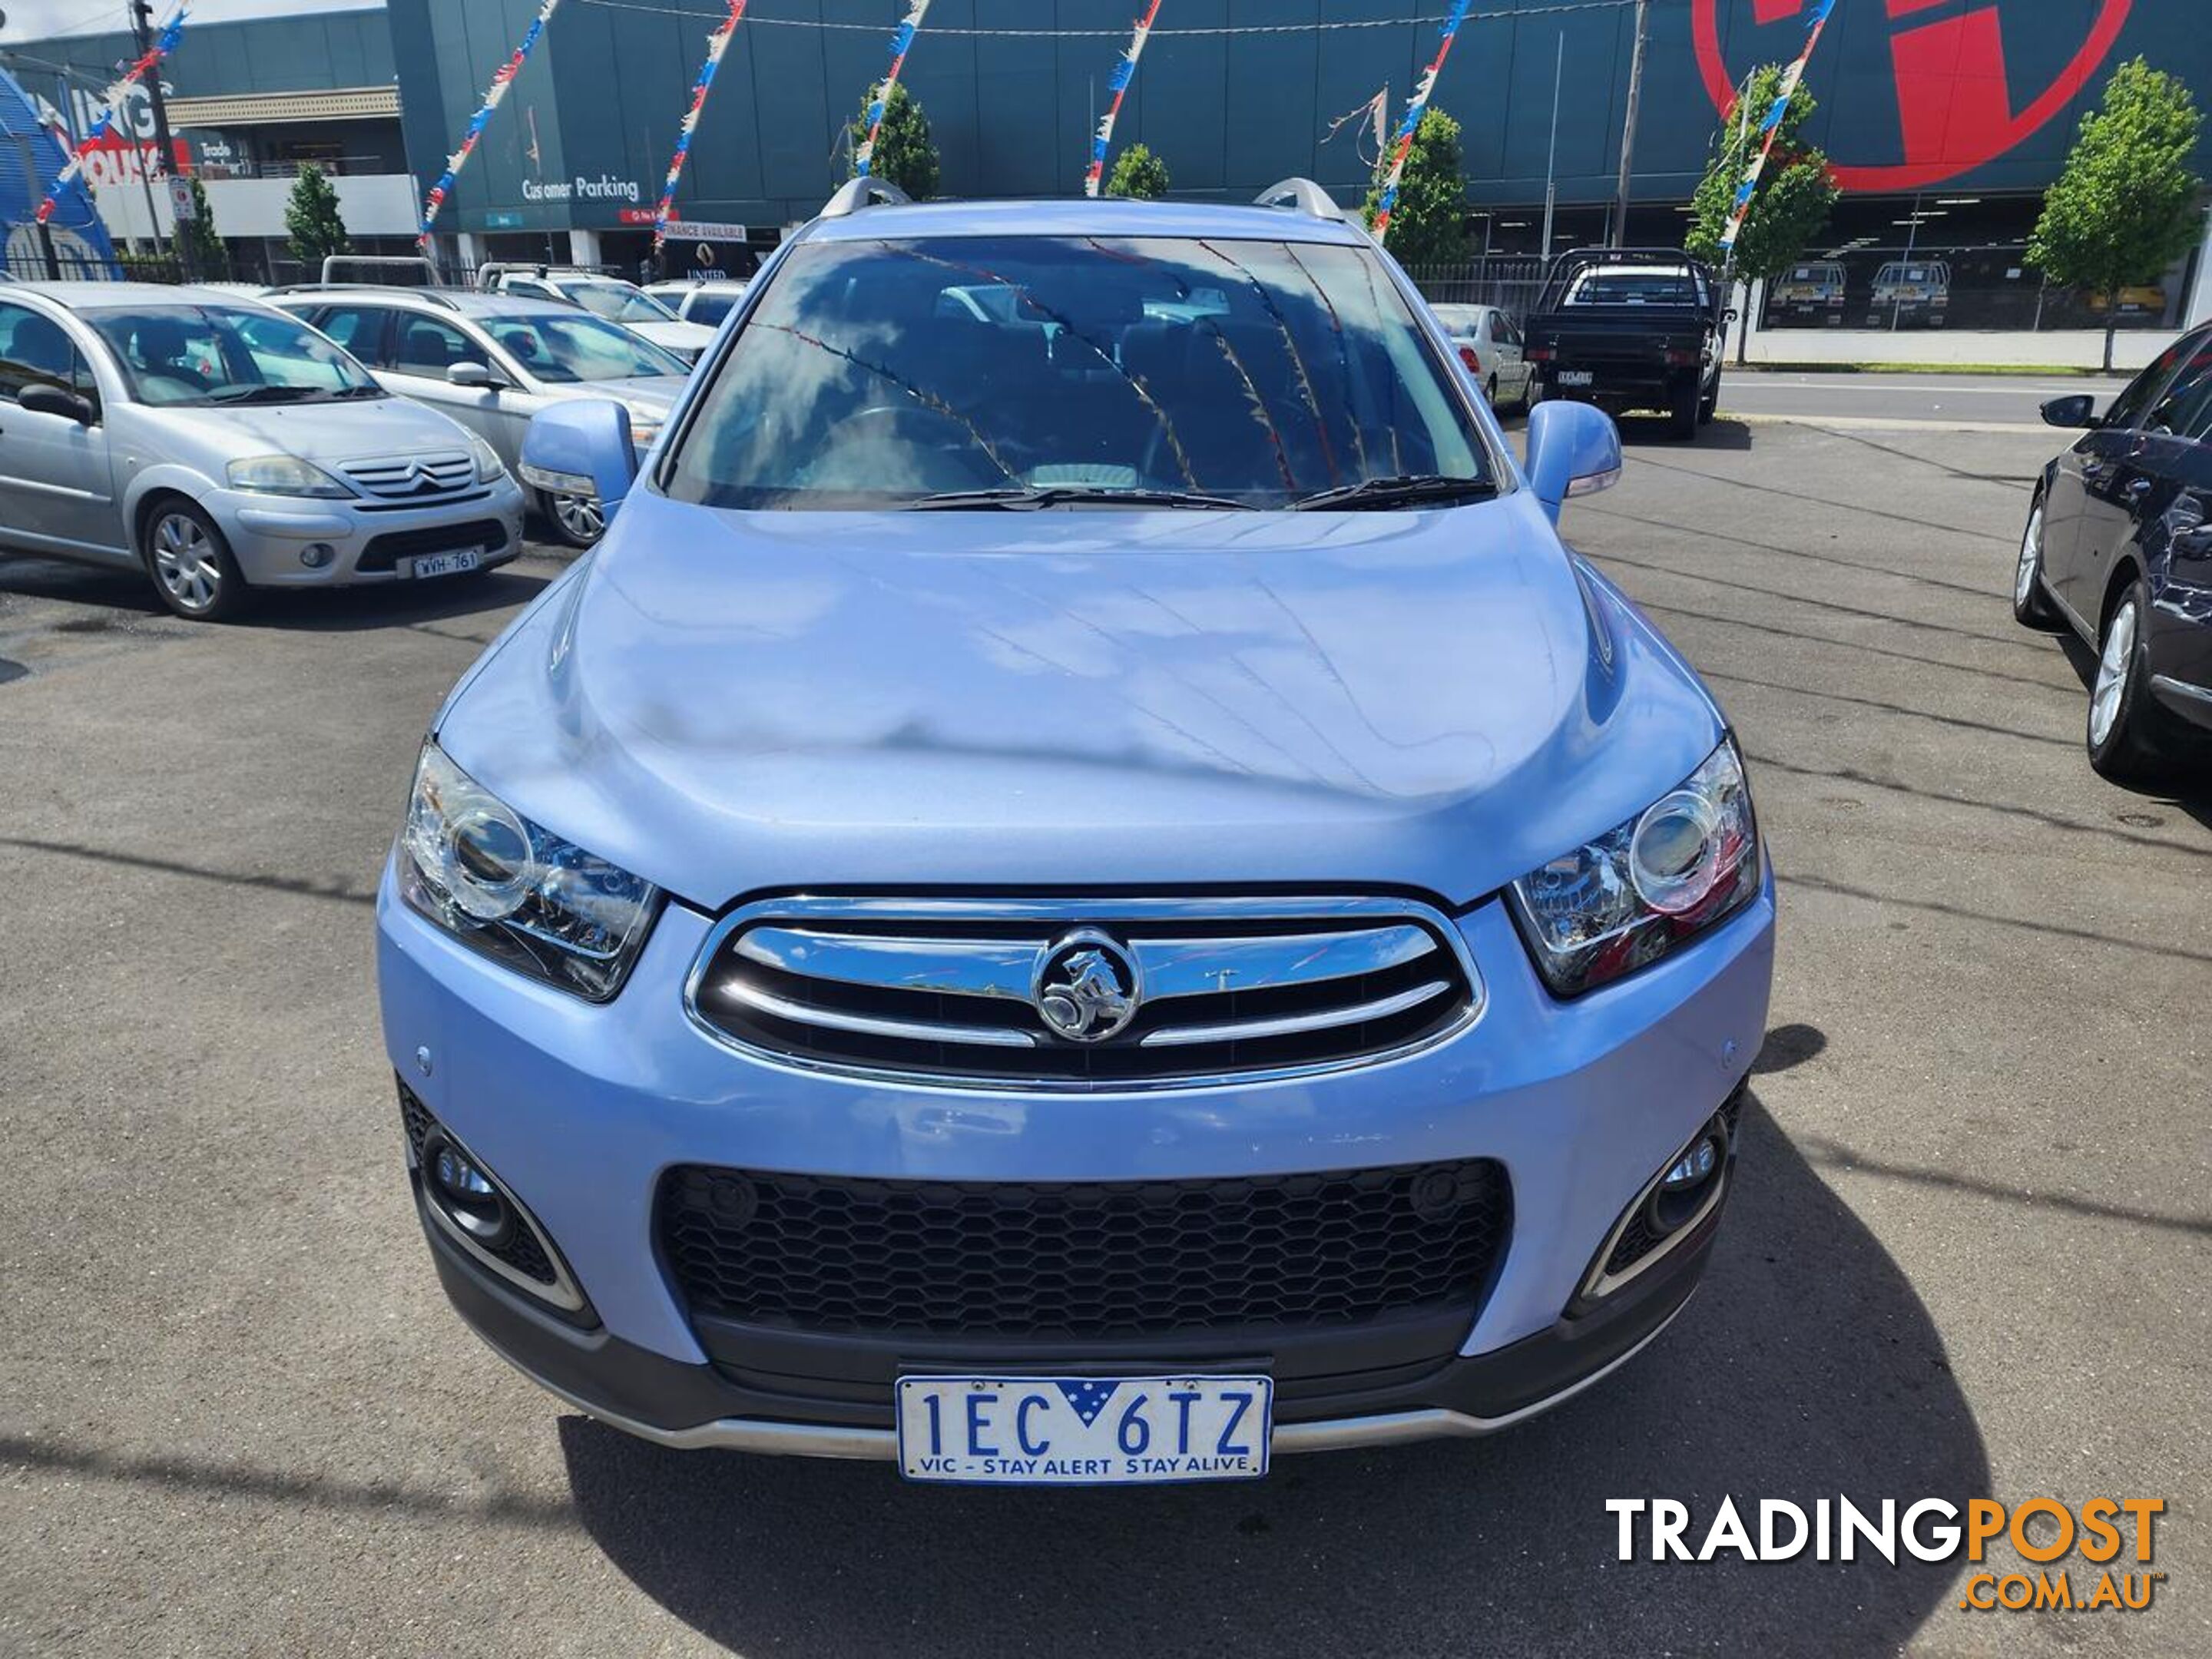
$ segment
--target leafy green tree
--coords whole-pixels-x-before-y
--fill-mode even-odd
[[[1826,154],[1799,141],[1798,134],[1814,110],[1814,101],[1802,86],[1790,102],[1734,250],[1732,273],[1744,285],[1746,313],[1750,283],[1779,278],[1825,228],[1839,192]],[[1714,138],[1708,169],[1692,197],[1691,226],[1684,245],[1692,254],[1718,265],[1723,261],[1720,243],[1744,173],[1764,141],[1763,126],[1780,89],[1783,67],[1768,64],[1755,70],[1738,103]],[[1738,362],[1745,361],[1748,314],[1739,330]]]
[[[1103,188],[1107,196],[1146,200],[1162,200],[1169,191],[1171,179],[1166,163],[1140,142],[1124,149],[1116,159]]]
[[[209,198],[202,182],[196,175],[190,179],[191,192],[197,216],[188,224],[178,228],[180,238],[189,243],[195,269],[201,280],[224,279],[231,275],[229,252],[216,224]]]
[[[2118,67],[2106,90],[2101,107],[2085,115],[2063,171],[2048,191],[2026,256],[2055,282],[2101,296],[2106,305],[2105,369],[2111,370],[2120,293],[2124,288],[2154,282],[2192,246],[2198,234],[2197,205],[2203,182],[2191,169],[2202,119],[2188,87],[2178,78],[2151,68],[2139,57]]]
[[[934,196],[939,180],[939,159],[922,107],[902,82],[894,86],[878,137],[871,168],[872,174],[896,185],[917,202]],[[876,92],[872,85],[863,97],[860,112],[850,131],[854,154],[868,136],[867,111]]]
[[[1462,263],[1468,258],[1466,188],[1459,123],[1433,106],[1422,114],[1401,179],[1399,197],[1385,234],[1386,246],[1400,264],[1410,269]],[[1364,221],[1371,229],[1381,202],[1380,183],[1369,192],[1364,209]]]
[[[311,164],[301,165],[287,205],[285,216],[290,254],[307,267],[309,277],[319,276],[325,258],[349,252],[349,234],[342,216],[335,189],[322,169]]]

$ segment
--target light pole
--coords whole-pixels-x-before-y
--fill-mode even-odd
[[[1625,246],[1631,189],[1632,171],[1648,34],[1649,0],[1637,0],[1634,39],[1621,146],[1612,246]]]
[[[161,68],[157,62],[144,78],[154,119],[157,166],[165,177],[173,172],[174,149],[161,84]],[[154,49],[155,35],[149,0],[131,0],[131,13],[135,42],[142,57]],[[188,283],[197,279],[191,238],[173,223],[171,243],[183,277]],[[157,219],[155,228],[158,246],[159,227]]]

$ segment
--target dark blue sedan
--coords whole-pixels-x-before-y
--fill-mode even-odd
[[[2172,781],[2185,770],[2203,776],[2212,719],[2212,325],[2184,335],[2135,380],[2100,418],[2087,393],[2058,398],[2042,405],[2043,419],[2055,427],[2085,429],[2080,441],[2047,465],[2039,484],[2019,556],[2014,592],[2014,614],[2024,625],[2070,628],[2100,653],[2087,725],[2088,757],[2098,772],[2119,781]]]

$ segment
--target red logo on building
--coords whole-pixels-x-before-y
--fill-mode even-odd
[[[1820,60],[1841,46],[1839,25],[1863,22],[1878,6],[1887,13],[1889,64],[1902,161],[1879,164],[1835,155],[1835,176],[1844,189],[1862,192],[1909,191],[1940,184],[2004,155],[2063,110],[2102,65],[2128,16],[2132,0],[2099,0],[2081,45],[2054,80],[2039,91],[2015,88],[2008,76],[1998,4],[1983,0],[1849,0],[1832,16],[1809,72],[1814,87],[1835,85],[1823,77]],[[1693,33],[1701,75],[1717,110],[1729,108],[1740,76],[1755,64],[1789,61],[1801,45],[1812,0],[1693,0]],[[1726,53],[1720,40],[1720,12],[1725,4],[1735,24]],[[2080,13],[2078,9],[2046,6],[2046,11]]]

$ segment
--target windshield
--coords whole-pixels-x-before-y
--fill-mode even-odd
[[[690,300],[687,320],[707,326],[718,326],[743,298],[742,293],[701,293]]]
[[[317,402],[383,396],[369,374],[335,343],[286,315],[241,307],[178,304],[90,309],[82,313],[109,348],[137,400],[148,404],[185,406]]]
[[[689,371],[678,358],[625,329],[586,315],[532,314],[484,318],[481,323],[486,332],[531,375],[541,381],[567,384],[662,376],[682,379]]]
[[[1226,240],[980,237],[806,243],[792,251],[719,366],[694,423],[663,469],[662,485],[677,500],[738,507],[854,507],[979,490],[1091,497],[1118,491],[1206,497],[1267,508],[1370,480],[1445,477],[1479,494],[1495,477],[1471,416],[1389,274],[1370,247]]]
[[[677,321],[676,314],[641,290],[613,282],[580,282],[557,284],[558,290],[565,298],[603,319],[620,324]]]
[[[1564,302],[1566,306],[1694,306],[1698,301],[1692,276],[1686,270],[1648,270],[1585,271],[1576,278]]]

